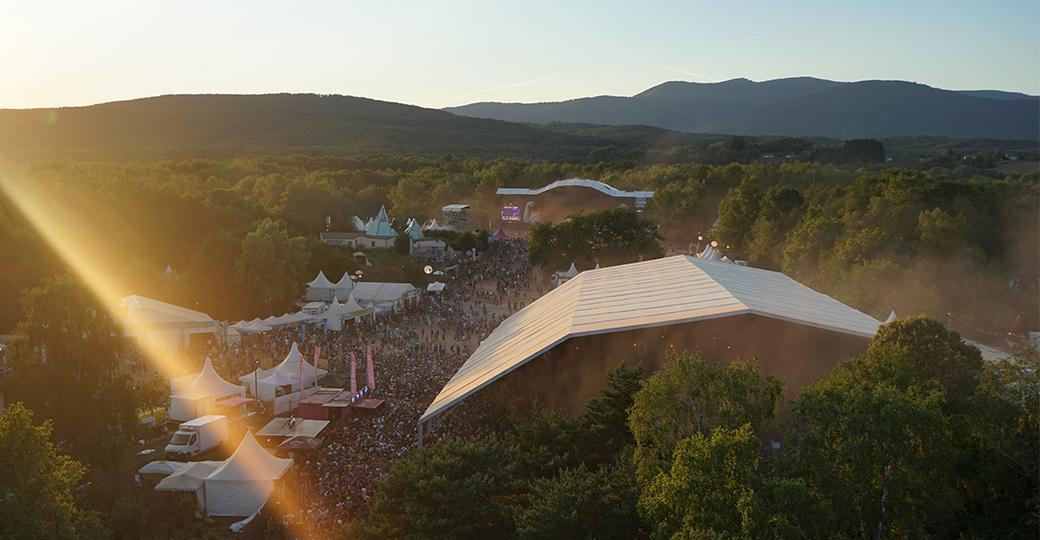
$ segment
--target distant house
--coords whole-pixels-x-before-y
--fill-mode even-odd
[[[321,241],[329,245],[356,248],[379,249],[388,249],[394,247],[397,234],[392,227],[388,219],[385,207],[381,207],[377,215],[366,222],[362,222],[359,218],[355,217],[353,223],[356,230],[349,232],[321,232],[320,237]]]

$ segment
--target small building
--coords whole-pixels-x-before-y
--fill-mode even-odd
[[[442,207],[444,226],[450,229],[459,230],[467,230],[470,226],[470,205],[466,204],[450,204]]]
[[[389,249],[394,247],[397,234],[390,223],[385,207],[381,207],[376,216],[363,223],[355,216],[352,222],[355,231],[343,232],[320,232],[321,241],[329,245],[344,247],[374,249]]]

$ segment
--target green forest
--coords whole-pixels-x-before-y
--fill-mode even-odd
[[[924,169],[811,162],[643,165],[625,161],[584,163],[465,159],[445,155],[439,158],[374,156],[363,158],[296,156],[119,163],[97,162],[52,162],[6,168],[7,177],[41,191],[54,204],[91,217],[94,235],[112,241],[123,290],[197,308],[219,319],[236,320],[286,308],[298,297],[303,283],[322,270],[332,275],[356,268],[348,254],[318,241],[328,215],[334,230],[348,230],[352,215],[368,219],[384,204],[401,226],[407,218],[437,218],[444,204],[463,202],[473,205],[473,221],[484,228],[495,223],[497,208],[494,193],[498,187],[537,187],[564,177],[594,178],[619,188],[656,191],[643,217],[655,224],[665,247],[682,252],[697,247],[697,236],[721,242],[723,253],[756,266],[784,271],[796,279],[882,319],[894,308],[900,315],[927,314],[978,340],[1000,341],[1019,316],[1032,327],[1037,323],[1038,191],[1037,175],[1008,176],[960,165]],[[61,262],[7,199],[0,199],[0,251],[17,255],[0,259],[0,297],[6,305],[17,305],[20,292],[63,270]],[[381,254],[385,259],[374,279],[417,279],[418,263],[403,255]],[[0,312],[0,332],[10,332],[19,317],[15,309]]]

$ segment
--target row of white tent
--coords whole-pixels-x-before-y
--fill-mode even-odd
[[[140,474],[163,474],[169,471],[169,475],[155,486],[155,491],[178,492],[190,492],[195,494],[199,509],[208,516],[244,517],[254,514],[265,504],[274,489],[274,483],[282,478],[293,464],[293,460],[276,457],[259,445],[251,431],[247,431],[239,446],[228,459],[221,461],[204,461],[184,463],[170,462],[153,462],[140,469]]]
[[[236,396],[244,397],[247,390],[262,401],[271,401],[276,399],[279,387],[288,387],[289,392],[297,392],[317,386],[317,381],[328,372],[307,362],[300,351],[298,346],[294,341],[288,354],[279,364],[269,369],[259,369],[239,377],[239,385],[224,380],[214,369],[210,359],[206,359],[201,371],[197,373],[171,379],[171,395],[168,417],[174,421],[184,421],[215,412],[216,403],[223,399]]]
[[[319,379],[329,372],[307,362],[300,351],[298,346],[294,341],[289,352],[283,361],[269,369],[258,368],[252,372],[239,377],[239,381],[255,396],[264,401],[270,401],[275,399],[279,387],[289,386],[292,393],[316,386]]]
[[[414,286],[408,283],[366,282],[354,282],[351,278],[349,272],[345,272],[337,283],[332,283],[325,275],[323,271],[319,271],[315,279],[307,284],[306,298],[310,301],[331,302],[336,303],[338,298],[347,298],[347,313],[353,313],[357,310],[351,310],[352,304],[356,304],[364,309],[371,309],[378,313],[392,310],[399,302],[417,295],[418,291]]]
[[[342,297],[346,297],[353,291],[355,284],[349,272],[344,272],[343,276],[334,284],[325,276],[324,271],[320,271],[316,278],[307,284],[306,299],[310,301],[320,301],[327,302],[332,300],[334,296]]]

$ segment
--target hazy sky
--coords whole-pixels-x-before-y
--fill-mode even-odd
[[[308,92],[347,94],[435,107],[479,101],[546,101],[601,94],[630,95],[667,80],[713,81],[745,76],[755,81],[802,74],[839,80],[904,79],[952,89],[998,89],[1040,94],[1040,0],[933,1],[902,0],[842,1],[766,1],[716,0],[601,2],[567,1],[314,1],[230,1],[0,0],[0,108],[76,105],[170,93],[235,93]]]

